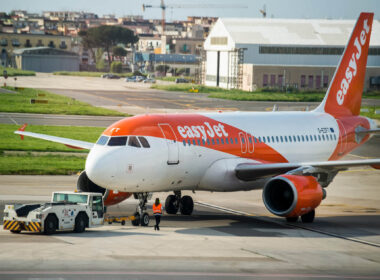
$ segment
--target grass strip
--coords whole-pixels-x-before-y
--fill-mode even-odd
[[[51,93],[46,91],[29,88],[20,88],[6,87],[6,89],[15,91],[18,93],[0,93],[0,112],[7,112],[30,113],[55,114],[78,115],[93,115],[116,116],[127,116],[129,115],[103,108],[91,106],[90,104],[83,102],[64,96]],[[43,104],[39,103],[31,104],[31,99],[43,100],[47,100],[48,104]]]
[[[36,75],[34,71],[22,70],[13,68],[5,67],[0,66],[0,76],[3,76],[4,69],[5,70],[7,71],[7,75],[11,77],[18,76],[34,76]]]
[[[3,175],[66,175],[75,174],[80,171],[84,170],[85,164],[85,158],[73,156],[55,156],[49,155],[45,156],[19,155],[2,155],[0,158],[0,174]]]
[[[0,151],[33,151],[66,152],[87,152],[87,150],[77,150],[69,148],[62,144],[52,142],[40,139],[25,136],[23,141],[20,136],[14,133],[14,131],[20,128],[20,125],[0,124]],[[104,130],[102,127],[90,127],[68,126],[57,126],[27,125],[26,131],[44,134],[79,140],[95,143],[96,141]]]
[[[201,85],[193,84],[179,84],[165,85],[153,84],[151,88],[163,90],[174,91],[188,92],[190,93],[193,88],[198,90],[199,93],[207,93],[209,98],[218,98],[231,100],[244,101],[279,101],[302,102],[318,102],[322,101],[325,95],[325,92],[312,91],[304,92],[290,92],[268,91],[266,90],[251,92],[235,89],[230,90],[216,87],[210,87]],[[369,98],[380,99],[380,92],[368,92],[363,94],[363,98]]]

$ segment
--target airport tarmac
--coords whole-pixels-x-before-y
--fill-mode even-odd
[[[0,229],[0,279],[195,279],[380,279],[380,192],[379,185],[380,171],[363,167],[339,173],[327,190],[327,197],[317,209],[317,217],[313,224],[288,224],[281,218],[275,217],[266,210],[261,199],[261,190],[245,192],[225,193],[211,193],[207,192],[185,193],[191,195],[196,203],[193,216],[164,215],[159,233],[153,230],[153,223],[148,227],[133,227],[128,222],[126,226],[115,224],[89,230],[83,234],[61,233],[51,236],[30,233],[14,234]],[[270,110],[275,102],[240,102],[210,99],[203,95],[195,95],[150,90],[147,85],[126,84],[122,81],[75,77],[68,78],[39,73],[36,77],[20,77],[16,85],[48,89],[95,105],[118,109],[129,113],[162,112],[213,110],[229,108],[233,110]],[[0,221],[2,222],[4,205],[8,203],[32,203],[49,200],[52,190],[73,190],[78,176],[0,176]],[[29,119],[31,124],[106,126],[117,118],[70,116],[56,116],[1,113],[0,122],[21,123]],[[373,137],[368,143],[358,149],[348,158],[380,157],[380,137]],[[132,198],[116,206],[109,207],[109,214],[120,215],[133,214],[137,201]],[[285,103],[279,108],[301,110],[310,104]],[[164,201],[168,193],[153,194]],[[207,102],[214,104],[211,108]]]
[[[196,203],[193,216],[165,215],[159,232],[153,230],[153,220],[149,227],[133,227],[128,223],[124,226],[115,224],[89,230],[83,234],[61,233],[51,236],[30,233],[14,234],[0,229],[0,279],[29,279],[33,278],[64,279],[135,279],[316,279],[380,279],[380,200],[378,184],[379,170],[362,168],[340,173],[327,189],[328,195],[317,210],[317,218],[313,224],[287,224],[283,219],[271,216],[261,201],[261,191],[226,193],[197,192],[192,195]],[[0,176],[0,214],[6,203],[18,202],[23,203],[49,200],[52,191],[73,189],[78,176]],[[117,206],[109,207],[109,214],[133,214],[137,201],[132,198]],[[154,194],[164,200],[169,193]]]

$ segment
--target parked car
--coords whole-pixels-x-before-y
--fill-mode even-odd
[[[143,83],[156,83],[156,80],[151,78],[146,78],[148,79],[143,80]]]
[[[189,80],[188,80],[184,78],[177,78],[175,81],[175,83],[189,83]]]
[[[113,79],[120,79],[120,76],[110,73],[106,73],[106,74],[101,75],[102,78]]]
[[[139,82],[143,81],[147,78],[144,76],[136,76],[136,81]]]
[[[130,77],[126,77],[125,80],[127,82],[137,82],[136,77],[137,76],[132,76]]]

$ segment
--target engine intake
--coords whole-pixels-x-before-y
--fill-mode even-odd
[[[263,200],[266,207],[269,211],[275,215],[285,217],[293,217],[300,216],[309,212],[316,208],[321,202],[323,198],[323,189],[317,181],[315,177],[309,176],[289,175],[285,174],[273,178],[267,182],[263,190]]]
[[[105,189],[97,185],[89,179],[86,173],[86,171],[82,171],[82,172],[79,177],[77,183],[77,188],[79,191],[86,192],[95,192],[102,193],[103,195],[104,205],[107,206],[114,205],[119,203],[128,198],[133,194],[128,192],[123,192]]]

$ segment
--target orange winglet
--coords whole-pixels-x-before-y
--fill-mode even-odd
[[[26,122],[23,126],[18,129],[18,131],[24,131],[28,124]],[[24,141],[24,136],[22,135],[20,135],[22,141],[23,139]]]

